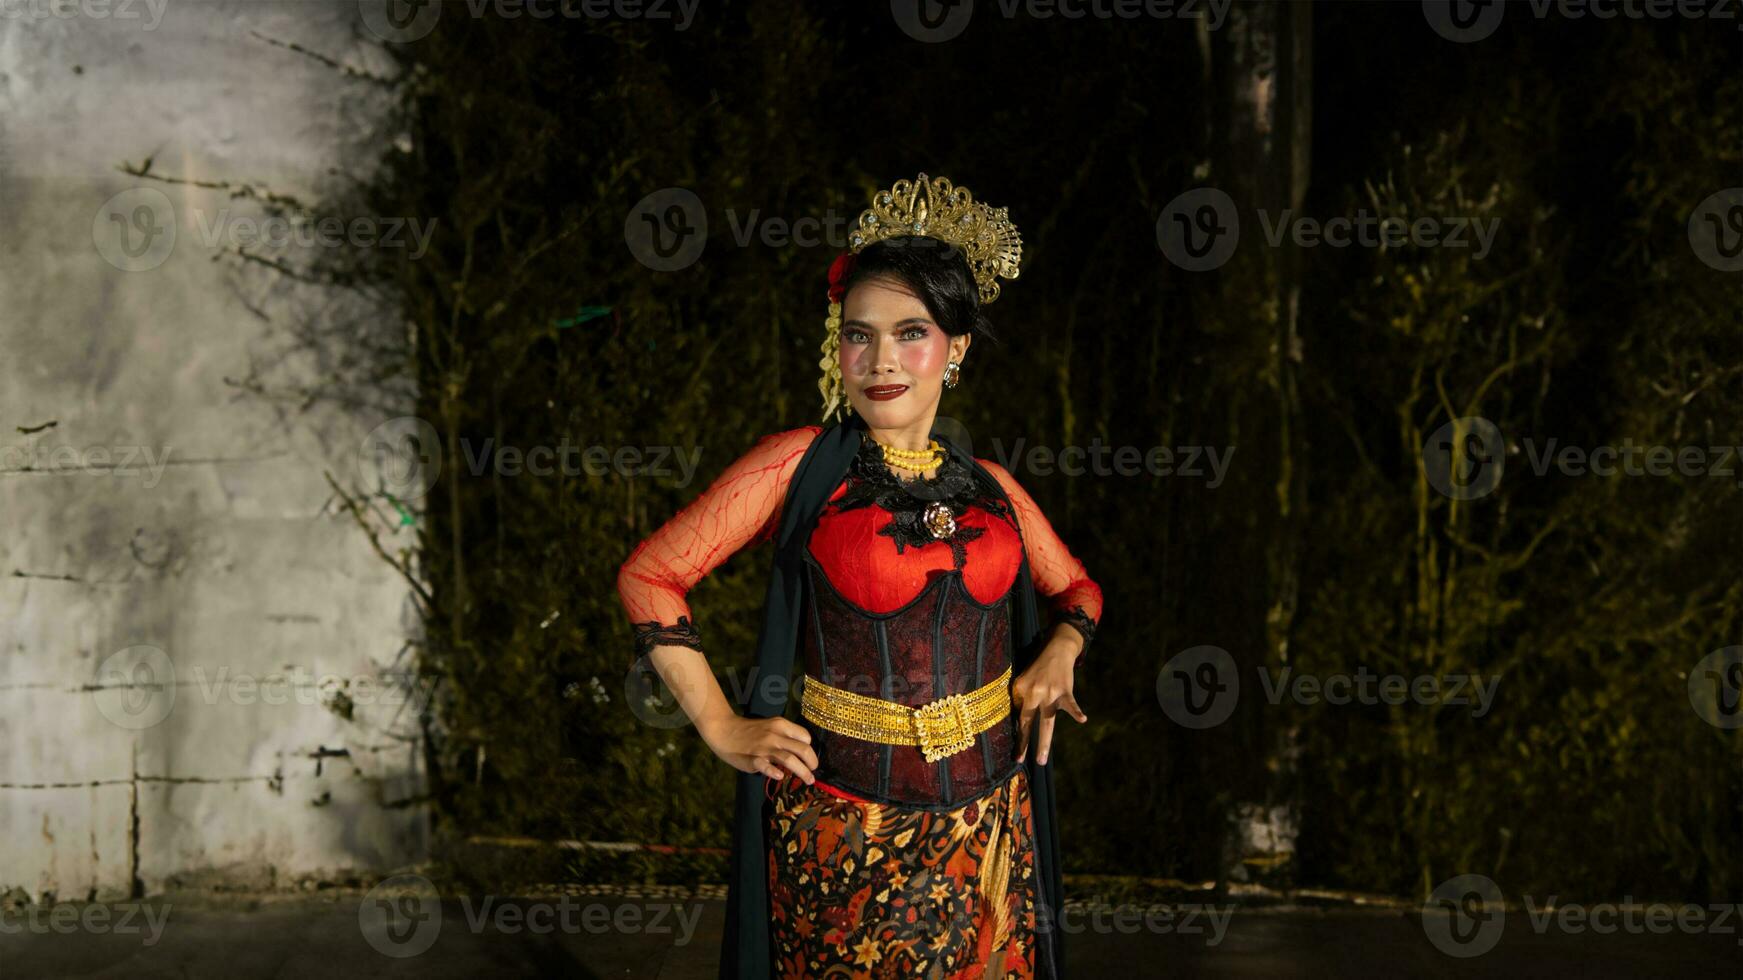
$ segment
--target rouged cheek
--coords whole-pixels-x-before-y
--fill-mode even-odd
[[[905,369],[918,378],[934,379],[941,377],[949,357],[949,336],[940,330],[930,330],[927,338],[923,341],[906,345],[902,361]]]
[[[843,373],[851,378],[867,374],[871,363],[871,347],[865,344],[853,344],[843,341],[840,347],[839,356]]]

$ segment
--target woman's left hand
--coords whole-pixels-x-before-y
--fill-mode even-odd
[[[1021,745],[1017,757],[1019,762],[1025,759],[1031,728],[1039,721],[1036,764],[1043,765],[1048,760],[1056,713],[1062,711],[1081,723],[1087,722],[1087,717],[1075,700],[1073,694],[1075,660],[1083,647],[1073,635],[1056,634],[1031,665],[1012,684],[1011,695],[1019,713]]]

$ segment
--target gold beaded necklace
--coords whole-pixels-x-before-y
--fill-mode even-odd
[[[926,449],[918,450],[906,450],[879,442],[886,465],[892,468],[915,473],[924,473],[936,467],[942,460],[944,452],[943,448],[937,440],[933,438]]]

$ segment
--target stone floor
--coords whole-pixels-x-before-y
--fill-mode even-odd
[[[507,900],[433,899],[413,888],[396,892],[377,888],[280,895],[174,894],[133,903],[69,903],[35,914],[15,909],[0,915],[0,977],[270,977],[289,978],[535,976],[713,979],[725,906],[717,897],[552,894]],[[1070,975],[1077,977],[1571,977],[1743,977],[1743,950],[1736,921],[1701,933],[1615,930],[1610,935],[1535,927],[1525,913],[1509,913],[1491,950],[1472,957],[1449,956],[1429,940],[1421,912],[1405,910],[1269,908],[1224,908],[1224,914],[1142,918],[1142,910],[1074,909],[1065,920]]]

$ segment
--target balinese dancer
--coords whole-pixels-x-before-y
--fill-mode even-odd
[[[617,580],[643,664],[651,662],[717,755],[740,771],[722,977],[904,976],[908,977],[1061,976],[1059,855],[1049,750],[1057,714],[1088,721],[1073,695],[1074,673],[1102,615],[1102,593],[1013,476],[994,461],[973,457],[934,427],[943,391],[960,385],[970,344],[989,330],[982,310],[1018,272],[1022,245],[1005,209],[992,209],[946,179],[921,176],[878,193],[829,271],[829,312],[823,362],[824,422],[764,436],[699,496],[633,550]],[[768,539],[776,543],[751,695],[740,715],[705,662],[687,591],[735,552]],[[795,719],[788,718],[787,680],[796,658],[802,666]],[[1051,623],[1039,621],[1037,593],[1049,600]]]

